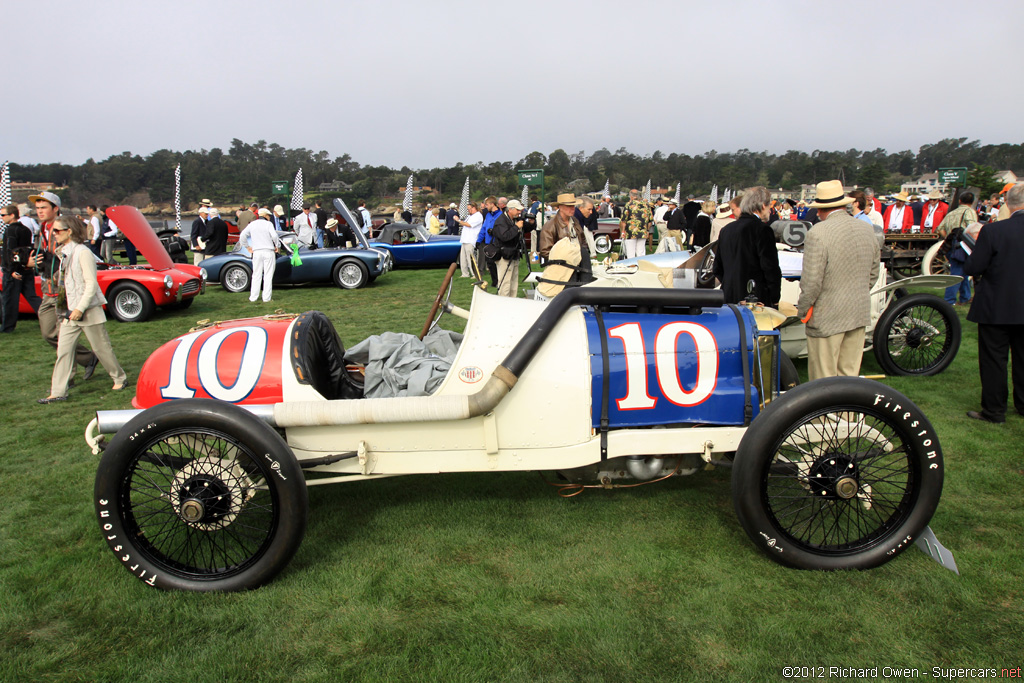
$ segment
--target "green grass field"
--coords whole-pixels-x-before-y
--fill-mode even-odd
[[[309,525],[303,544],[287,569],[267,587],[243,594],[165,593],[149,588],[125,571],[102,540],[94,514],[92,492],[97,461],[81,436],[94,411],[130,407],[131,392],[113,393],[103,372],[72,390],[69,402],[41,407],[34,400],[47,394],[55,352],[41,340],[35,319],[22,318],[15,333],[0,338],[4,357],[0,462],[0,681],[335,681],[497,681],[781,680],[787,667],[874,667],[917,667],[923,679],[935,667],[1017,667],[1024,664],[1024,419],[1012,412],[1002,427],[973,422],[963,417],[979,400],[975,327],[964,320],[964,343],[953,366],[938,377],[884,380],[917,401],[942,438],[946,469],[943,499],[931,524],[941,541],[954,552],[962,574],[955,576],[913,548],[883,567],[865,572],[818,573],[785,569],[767,559],[748,540],[733,512],[728,471],[720,469],[628,490],[589,490],[572,499],[561,498],[534,473],[420,476],[311,488]],[[198,320],[243,317],[277,308],[293,313],[316,308],[329,314],[347,347],[383,329],[418,333],[442,277],[442,271],[394,271],[364,290],[344,291],[331,287],[278,288],[271,306],[257,306],[214,285],[187,311],[159,311],[151,321],[138,324],[107,323],[114,349],[132,379],[157,345],[187,331]],[[454,300],[467,306],[470,281],[456,278]],[[445,316],[444,325],[461,330],[461,320]],[[869,356],[862,371],[881,372]]]

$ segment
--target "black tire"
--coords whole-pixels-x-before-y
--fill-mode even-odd
[[[111,549],[126,568],[148,585],[163,589],[206,591],[234,591],[255,588],[272,579],[285,567],[300,544],[305,529],[308,500],[304,477],[291,451],[278,434],[244,408],[207,399],[183,399],[160,404],[136,416],[114,436],[99,463],[94,492],[99,525]]]
[[[155,307],[151,294],[141,285],[134,282],[119,282],[109,288],[106,297],[108,301],[107,307],[109,312],[118,320],[122,322],[143,322],[151,317]]]
[[[931,294],[917,293],[893,300],[879,318],[873,332],[873,348],[877,360],[887,374],[903,376],[929,376],[941,372],[951,364],[957,354],[961,340],[961,323],[952,306],[943,300]]]
[[[369,280],[368,268],[360,261],[356,259],[342,259],[334,266],[332,274],[332,279],[337,286],[344,289],[357,289],[368,284]]]
[[[226,290],[233,293],[248,292],[251,285],[252,272],[250,267],[241,263],[231,263],[222,269],[220,280],[222,287]]]
[[[943,458],[937,435],[926,417],[909,399],[884,384],[858,378],[841,377],[820,380],[796,387],[768,405],[745,433],[736,454],[732,478],[733,501],[741,524],[752,541],[773,560],[788,567],[819,570],[865,569],[881,565],[908,548],[928,524],[940,499],[943,481]]]
[[[785,352],[780,351],[780,390],[784,392],[796,387],[801,384],[799,373],[792,360]]]

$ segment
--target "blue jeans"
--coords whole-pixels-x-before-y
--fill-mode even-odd
[[[957,303],[957,295],[959,291],[960,303],[967,303],[971,298],[971,293],[970,280],[964,273],[964,263],[952,260],[949,263],[951,275],[964,277],[960,283],[946,288],[944,297],[946,302],[952,304]]]

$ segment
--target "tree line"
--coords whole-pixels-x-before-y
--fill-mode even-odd
[[[987,193],[1000,187],[991,175],[997,170],[1024,171],[1024,144],[983,145],[965,138],[946,139],[911,150],[890,153],[884,149],[806,152],[793,150],[780,154],[745,149],[722,153],[712,150],[699,155],[657,152],[645,157],[621,148],[614,152],[603,147],[589,155],[557,149],[546,155],[535,150],[520,160],[422,169],[362,166],[347,154],[333,158],[325,151],[314,152],[306,148],[290,149],[260,140],[253,145],[235,138],[227,151],[218,148],[179,152],[161,149],[145,157],[127,152],[99,161],[91,159],[80,165],[11,163],[12,180],[34,182],[52,182],[66,186],[65,197],[72,205],[138,203],[140,195],[155,203],[174,201],[174,167],[181,163],[183,208],[203,197],[225,206],[256,200],[263,204],[284,203],[288,197],[272,195],[271,182],[286,180],[290,186],[299,167],[303,170],[306,197],[317,196],[320,183],[341,180],[352,185],[351,190],[331,194],[352,201],[361,198],[373,203],[397,194],[412,173],[416,184],[433,187],[433,195],[421,197],[422,201],[458,199],[468,175],[473,199],[493,195],[519,196],[516,169],[544,169],[549,200],[559,191],[587,192],[600,190],[608,180],[615,193],[642,186],[651,178],[654,184],[674,188],[680,182],[683,196],[707,194],[716,183],[720,190],[758,185],[789,190],[839,177],[847,185],[872,186],[880,193],[898,191],[900,183],[943,167],[971,168],[970,183]]]

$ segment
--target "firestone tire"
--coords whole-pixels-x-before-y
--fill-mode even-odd
[[[152,296],[142,285],[134,282],[120,282],[110,288],[107,295],[109,312],[118,320],[122,322],[143,322],[151,317],[155,307]]]
[[[962,332],[959,318],[951,305],[942,299],[930,294],[918,293],[893,300],[879,318],[873,332],[873,349],[879,364],[887,374],[901,376],[931,376],[943,371],[953,362],[960,346]]]
[[[96,511],[102,534],[117,558],[132,574],[151,587],[198,591],[235,591],[256,588],[268,582],[285,567],[301,543],[305,528],[308,500],[303,473],[289,448],[277,433],[245,409],[208,399],[183,399],[160,404],[136,416],[114,436],[99,463],[94,490]]]
[[[753,543],[774,561],[791,568],[824,570],[867,569],[886,563],[911,545],[928,524],[939,502],[943,481],[943,458],[938,438],[929,421],[909,399],[885,385],[868,380],[844,377],[819,380],[795,388],[769,404],[745,433],[736,454],[732,478],[733,501],[741,524]]]
[[[233,293],[248,292],[250,288],[252,275],[250,268],[245,265],[239,263],[235,263],[224,267],[220,278],[222,287],[226,290]]]

